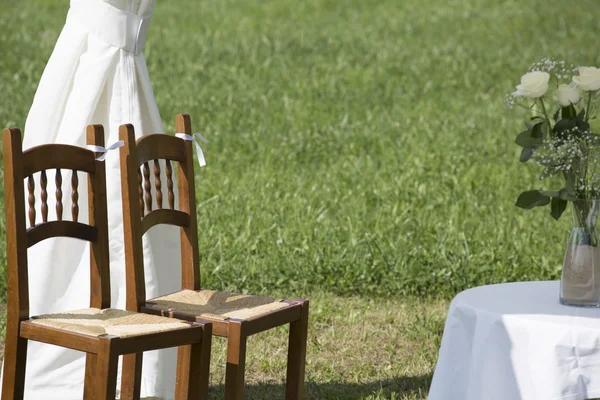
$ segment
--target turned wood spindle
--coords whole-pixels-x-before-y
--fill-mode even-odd
[[[72,177],[71,181],[72,187],[72,218],[74,222],[78,222],[79,209],[78,202],[79,197],[78,190],[78,184],[79,184],[77,171],[73,169],[72,173]]]
[[[149,166],[148,162],[145,162],[143,166],[144,183],[145,195],[146,207],[149,213],[152,211],[152,197],[151,192],[150,175]]]
[[[175,208],[175,198],[173,188],[172,172],[172,168],[170,160],[165,160],[166,166],[167,190],[168,188],[168,200],[169,206],[173,211]]]
[[[31,227],[35,226],[36,220],[35,201],[35,197],[34,193],[35,189],[35,184],[33,176],[29,176],[28,179],[28,190],[29,196],[28,194],[29,214],[28,212],[29,216],[30,225]]]
[[[143,200],[142,174],[141,170],[138,167],[138,187],[139,201],[139,205],[142,219],[144,217],[145,213],[144,198]]]
[[[63,196],[62,189],[62,176],[61,171],[60,169],[56,169],[56,175],[55,179],[56,187],[56,209],[57,219],[58,221],[62,221],[63,217],[63,207],[62,200]]]
[[[41,206],[42,220],[44,223],[48,222],[48,207],[47,200],[48,196],[47,191],[47,175],[45,170],[41,170],[41,177],[40,181],[41,185]]]
[[[157,208],[162,210],[163,206],[163,199],[162,190],[161,173],[160,164],[159,160],[155,159],[154,162],[154,170],[155,182],[156,194]]]

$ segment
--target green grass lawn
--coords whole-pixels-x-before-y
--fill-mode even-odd
[[[525,212],[512,205],[520,191],[540,187],[535,166],[518,165],[519,148],[512,143],[521,119],[503,105],[504,94],[511,91],[530,64],[546,56],[586,65],[600,65],[600,54],[594,40],[600,32],[597,16],[600,6],[596,0],[579,0],[576,5],[560,0],[158,0],[145,52],[159,108],[170,133],[174,114],[186,111],[211,143],[204,147],[208,165],[197,174],[199,224],[204,283],[211,288],[259,293],[274,292],[314,298],[308,370],[308,396],[312,399],[424,399],[435,361],[448,298],[464,288],[494,282],[558,278],[570,222],[568,217],[556,224],[544,210]],[[68,5],[66,0],[3,0],[0,4],[0,125],[22,127],[42,72],[62,26]],[[254,398],[278,398],[281,390],[284,339],[269,344],[258,336],[253,342],[249,380]],[[215,391],[223,380],[217,367],[213,381]],[[0,229],[0,246],[4,246],[4,229]]]
[[[438,352],[447,305],[446,301],[388,300],[377,300],[360,297],[342,298],[328,294],[312,293],[311,318],[307,356],[306,397],[310,399],[329,400],[381,400],[385,399],[404,400],[425,399]],[[247,399],[276,400],[283,398],[286,360],[287,328],[281,328],[274,331],[251,337],[248,344]],[[219,338],[215,338],[211,376],[211,399],[223,399],[225,355],[225,342]]]

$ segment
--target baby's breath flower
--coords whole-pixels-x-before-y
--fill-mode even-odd
[[[536,163],[543,168],[540,179],[547,179],[560,174],[573,174],[575,179],[574,186],[578,194],[600,193],[600,171],[596,171],[596,166],[600,161],[600,149],[598,136],[589,131],[582,131],[576,127],[562,132],[560,139],[552,138],[547,138],[537,150],[533,158]]]
[[[516,97],[514,93],[511,93],[506,95],[504,101],[506,106],[511,109],[514,108],[515,105]]]
[[[567,65],[564,60],[557,60],[550,58],[544,58],[539,61],[533,64],[532,65],[529,70],[530,72],[537,71],[546,72],[555,75],[559,79],[570,79],[569,74],[570,75],[577,71],[576,67],[572,65]]]

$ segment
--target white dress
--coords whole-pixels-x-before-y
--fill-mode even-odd
[[[124,123],[134,123],[137,137],[149,133],[163,133],[163,127],[150,82],[148,72],[142,51],[155,0],[72,0],[66,23],[43,75],[26,123],[24,141],[25,148],[48,143],[59,143],[86,146],[85,129],[89,123],[105,125],[106,147],[118,140],[118,126]],[[30,315],[89,308],[89,252],[86,242],[65,238],[46,240],[29,249]],[[25,399],[78,400],[82,398],[85,360],[84,353],[29,341]],[[144,247],[147,296],[152,297],[178,290],[181,282],[179,232],[176,227],[155,227],[145,236]],[[113,151],[106,158],[112,300],[112,307],[124,308],[126,296],[122,213],[118,151]],[[169,399],[174,397],[176,349],[144,353],[142,397],[154,396]],[[63,173],[65,220],[70,218],[70,173]],[[87,222],[85,176],[80,177],[80,221]],[[54,188],[48,187],[49,219],[53,218]],[[55,177],[48,173],[49,184]]]

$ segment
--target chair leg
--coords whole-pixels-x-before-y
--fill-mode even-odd
[[[178,347],[177,376],[175,394],[175,400],[206,400],[208,395],[212,335],[212,325],[205,325],[203,329],[202,341],[191,345]]]
[[[225,400],[243,400],[244,388],[244,379],[247,337],[244,331],[244,325],[242,321],[231,321],[229,324],[229,330],[227,346],[227,359],[225,385]]]
[[[116,385],[118,365],[119,356],[112,348],[111,338],[100,337],[99,351],[97,356],[96,377],[96,387],[95,400],[114,400],[116,396]]]
[[[1,399],[5,400],[22,400],[24,395],[27,349],[27,340],[19,337],[19,321],[15,324],[8,323],[6,329],[5,352],[2,391]]]
[[[85,377],[84,384],[84,393],[83,400],[94,400],[95,396],[95,383],[96,371],[97,355],[92,353],[87,353],[86,356]]]
[[[139,353],[135,354],[123,355],[121,385],[120,400],[139,400],[141,395],[141,379],[142,369],[143,353]]]
[[[300,318],[290,324],[288,357],[286,390],[285,400],[303,400],[306,354],[308,322],[309,304],[307,300],[302,303],[302,310]]]

